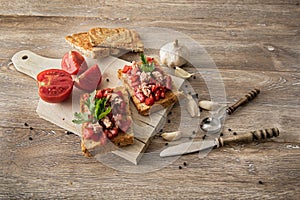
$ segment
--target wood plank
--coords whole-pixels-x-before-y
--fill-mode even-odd
[[[228,18],[227,23],[225,19],[213,19],[208,17],[202,20],[194,19],[188,21],[184,20],[165,20],[149,21],[143,19],[139,20],[129,21],[116,20],[116,22],[110,19],[80,18],[82,17],[75,18],[55,17],[55,19],[48,17],[37,18],[33,17],[20,17],[8,16],[0,18],[2,25],[0,29],[3,34],[0,36],[0,40],[4,45],[0,47],[6,59],[0,60],[3,65],[10,62],[9,58],[15,53],[21,49],[30,49],[31,51],[38,52],[43,56],[56,58],[63,54],[70,48],[64,40],[64,36],[68,34],[80,31],[85,31],[94,26],[110,26],[115,23],[127,27],[139,27],[145,24],[149,26],[170,28],[181,32],[190,36],[203,46],[219,68],[224,68],[248,70],[263,70],[294,71],[298,71],[299,55],[299,17],[294,16],[290,16],[289,23],[275,22],[269,21],[272,19],[280,19],[281,13],[272,13],[263,18],[266,21],[260,22],[254,20],[250,22],[246,20],[238,18]],[[297,15],[297,6],[289,8],[291,12],[286,13]],[[26,28],[32,25],[40,28],[38,31]],[[247,12],[244,17],[251,19],[252,12]],[[52,27],[55,31],[49,35],[48,31]],[[275,49],[271,51],[268,49],[269,45]],[[185,15],[190,15],[185,11]],[[8,34],[12,32],[16,34]]]
[[[298,175],[298,170],[300,154],[298,149],[290,148],[287,144],[271,143],[252,144],[241,146],[233,146],[213,151],[203,160],[194,155],[190,155],[180,158],[168,166],[154,173],[138,174],[129,174],[111,169],[92,159],[82,159],[79,147],[80,138],[59,132],[53,135],[30,135],[30,129],[17,129],[1,128],[0,132],[1,142],[6,141],[0,146],[1,150],[15,148],[7,154],[0,154],[2,164],[0,179],[0,198],[19,197],[43,198],[46,190],[48,198],[56,198],[57,194],[67,198],[92,198],[99,195],[109,198],[125,195],[130,198],[157,197],[163,198],[171,193],[175,197],[199,198],[199,196],[209,198],[215,195],[214,191],[218,190],[224,196],[235,198],[250,196],[255,199],[264,198],[289,198],[294,199],[299,186]],[[131,185],[135,187],[143,186],[145,190],[139,191],[123,190]],[[98,189],[87,194],[80,191],[89,190],[91,186]],[[240,193],[240,188],[247,188],[247,192]],[[230,187],[224,188],[224,184],[230,183]],[[34,140],[28,140],[28,136],[32,136]],[[182,166],[184,162],[188,163],[186,167]],[[183,167],[182,171],[178,169],[179,165]],[[201,181],[201,186],[194,183]],[[212,177],[219,177],[217,181]],[[13,187],[19,183],[20,183],[17,188]],[[66,162],[66,157],[71,162]],[[174,181],[179,182],[175,186]],[[115,191],[110,190],[115,187]],[[206,192],[202,191],[204,187]]]
[[[184,199],[299,199],[299,168],[300,164],[299,139],[299,68],[300,38],[299,29],[300,19],[299,0],[245,0],[241,1],[231,0],[154,0],[150,2],[125,0],[55,1],[32,1],[0,0],[2,7],[0,11],[0,44],[0,114],[0,199],[100,199],[163,199],[167,198]],[[46,57],[58,58],[71,48],[64,41],[64,35],[80,31],[85,31],[94,26],[151,27],[169,28],[186,34],[203,46],[210,57],[200,56],[202,67],[209,63],[208,57],[212,58],[222,76],[222,80],[212,79],[209,84],[212,88],[224,82],[224,89],[215,89],[211,94],[204,77],[209,77],[212,72],[207,68],[203,75],[189,81],[200,99],[209,99],[226,93],[226,103],[233,103],[254,86],[261,86],[262,92],[255,101],[240,109],[226,120],[224,135],[267,126],[280,125],[281,135],[274,140],[266,142],[227,146],[210,152],[205,158],[200,159],[197,153],[180,157],[167,165],[147,173],[136,173],[139,167],[145,171],[153,168],[161,160],[141,159],[140,165],[134,166],[125,160],[119,161],[121,170],[110,165],[114,160],[103,162],[82,157],[80,149],[80,139],[76,135],[66,134],[64,129],[40,118],[35,111],[38,101],[37,86],[33,79],[16,72],[10,62],[11,57],[20,50],[27,49]],[[177,104],[167,118],[162,131],[176,130],[179,126],[178,116],[182,116],[184,120],[189,119],[187,113],[182,112],[181,106]],[[166,147],[165,142],[156,134],[146,153],[155,155],[158,150]],[[132,60],[133,55],[129,54],[121,58],[128,61]],[[195,137],[200,140],[204,134],[199,130]],[[184,67],[191,72],[197,70],[191,66]],[[183,139],[189,140],[190,130]],[[147,49],[147,53],[157,54],[157,52]],[[201,112],[201,118],[206,116],[208,112]],[[114,159],[118,159],[117,155],[112,155]]]

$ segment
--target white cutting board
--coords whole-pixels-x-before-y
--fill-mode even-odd
[[[167,113],[170,108],[153,113],[149,116],[143,116],[138,113],[132,101],[130,107],[131,108],[133,121],[133,127],[135,139],[134,144],[129,146],[120,148],[117,150],[113,151],[113,153],[137,165],[149,143],[153,135],[160,131],[165,122]],[[80,126],[72,123],[73,113],[79,111],[79,97],[83,92],[74,87],[72,97],[65,102],[53,104],[45,102],[40,99],[37,108],[37,112],[40,117],[56,125],[81,137]],[[17,70],[35,79],[38,73],[46,69],[56,68],[61,69],[61,59],[55,59],[43,57],[27,50],[23,50],[15,54],[12,58],[12,62]],[[110,87],[114,87],[122,85],[121,81],[117,77],[117,70],[129,62],[111,56],[100,60],[86,58],[89,67],[97,63],[102,73],[103,77],[100,87],[103,88]],[[175,85],[178,89],[182,85],[184,80],[176,77],[172,77]]]

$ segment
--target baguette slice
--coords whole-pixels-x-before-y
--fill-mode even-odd
[[[93,58],[102,58],[106,57],[110,55],[110,49],[108,48],[98,47],[92,46],[91,42],[90,44],[89,36],[88,32],[80,32],[82,33],[77,33],[70,35],[66,36],[65,39],[72,47],[78,50],[84,54],[85,56]]]
[[[144,46],[142,42],[138,33],[134,30],[132,30],[124,28],[103,28],[97,27],[89,30],[89,40],[93,47],[105,47],[117,49],[121,49],[130,51],[135,52],[143,52],[144,50]]]
[[[84,133],[85,129],[90,128],[92,127],[94,131],[95,130],[99,129],[100,126],[97,121],[95,124],[91,124],[87,123],[82,124],[82,136],[81,145],[82,151],[84,155],[89,157],[95,155],[99,153],[106,153],[115,150],[119,147],[130,145],[134,143],[134,138],[133,129],[131,125],[125,132],[124,132],[119,129],[119,131],[118,135],[110,139],[106,137],[99,139],[100,140],[87,139],[84,137]],[[123,98],[126,104],[126,119],[131,121],[132,123],[131,113],[129,107],[129,100],[127,91],[122,87],[117,87],[113,89],[113,93],[115,93],[119,91],[123,94]],[[80,109],[82,113],[88,113],[88,109],[86,105],[85,106],[85,102],[89,94],[84,94],[80,100]],[[103,132],[102,135],[104,134]]]
[[[145,103],[146,102],[141,103],[139,99],[135,96],[134,88],[130,85],[130,82],[127,74],[122,72],[122,69],[118,69],[118,77],[123,83],[123,84],[129,93],[134,104],[136,108],[140,114],[146,116],[150,115],[151,112],[155,112],[165,108],[167,108],[173,105],[177,102],[184,98],[184,94],[183,93],[178,91],[172,82],[172,90],[168,90],[165,94],[165,98],[162,98],[154,103],[154,104],[150,106]],[[158,63],[159,62],[155,61],[153,62],[156,62],[157,67],[160,68]],[[161,70],[164,74],[166,77],[166,74]]]

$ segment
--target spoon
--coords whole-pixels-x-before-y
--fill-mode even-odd
[[[234,112],[241,106],[251,101],[260,93],[260,89],[257,89],[255,88],[248,93],[238,101],[232,105],[226,108],[227,107],[223,107],[217,110],[216,114],[213,115],[209,117],[204,118],[201,123],[200,126],[201,129],[206,132],[214,134],[220,132],[222,128],[222,125],[226,115],[230,115]]]

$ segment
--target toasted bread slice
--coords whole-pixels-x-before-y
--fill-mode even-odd
[[[114,138],[109,139],[105,137],[106,142],[101,139],[98,141],[99,140],[86,139],[83,134],[85,129],[89,127],[98,127],[100,126],[97,121],[95,124],[90,124],[86,123],[82,124],[82,136],[81,145],[82,151],[85,155],[89,157],[94,155],[98,153],[104,153],[115,150],[119,147],[130,145],[134,143],[134,137],[132,125],[126,130],[126,132],[120,130],[117,136],[113,137]],[[113,89],[114,94],[115,93],[119,91],[123,94],[123,98],[126,104],[126,119],[131,121],[132,123],[131,113],[129,107],[129,100],[127,91],[122,87],[117,87]],[[80,102],[80,109],[82,113],[87,113],[88,111],[87,105],[85,104],[86,98],[88,94],[85,94],[81,97]]]
[[[143,52],[144,48],[144,46],[141,40],[139,35],[136,31],[124,28],[104,28],[96,27],[98,28],[93,28],[89,30],[89,39],[92,46],[97,47],[107,47],[111,48],[122,49],[135,52]]]
[[[138,112],[142,115],[147,116],[151,114],[149,113],[155,112],[167,107],[171,106],[182,99],[184,97],[183,93],[182,93],[175,89],[167,91],[164,98],[157,101],[152,105],[150,106],[145,103],[141,103],[137,97],[135,95],[133,88],[130,86],[127,75],[123,73],[121,69],[119,69],[118,72],[118,77],[123,83],[123,84],[128,91],[135,106]],[[173,88],[175,88],[174,84],[173,83]]]
[[[124,28],[93,28],[86,32],[82,32],[69,35],[65,37],[66,41],[74,48],[82,52],[85,56],[93,58],[102,58],[106,57],[110,55],[119,55],[126,51],[139,52],[143,52],[144,48],[143,42],[141,40],[138,33],[136,31]]]
[[[89,36],[87,32],[83,32],[79,33],[76,33],[65,37],[66,41],[74,48],[78,50],[84,54],[85,56],[93,58],[102,58],[106,57],[110,55],[110,50],[109,48],[95,47],[90,43]]]

